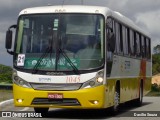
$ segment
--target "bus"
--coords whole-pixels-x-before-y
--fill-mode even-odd
[[[150,90],[151,86],[151,40],[150,36],[136,25],[129,19],[121,14],[106,7],[96,6],[74,5],[64,5],[60,6],[47,6],[23,9],[19,14],[17,24],[10,26],[6,33],[6,46],[7,52],[13,56],[13,83],[14,105],[20,107],[33,107],[36,112],[47,113],[50,108],[84,109],[97,109],[112,108],[113,111],[118,111],[120,104],[129,101],[134,101],[134,105],[140,106],[142,104],[143,96],[147,94]],[[14,45],[12,45],[12,35],[15,30],[15,36]]]

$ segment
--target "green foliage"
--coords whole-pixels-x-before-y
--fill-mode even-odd
[[[160,86],[156,84],[152,84],[151,89],[152,92],[160,92]]]
[[[160,96],[160,86],[159,85],[155,83],[156,84],[152,84],[151,87],[151,91],[146,95],[149,96]]]
[[[160,73],[160,54],[156,54],[152,55],[152,71],[153,75]]]
[[[156,45],[153,49],[153,51],[155,54],[159,54],[160,52],[160,45]]]
[[[0,63],[0,83],[12,83],[12,68],[8,66],[2,65]]]

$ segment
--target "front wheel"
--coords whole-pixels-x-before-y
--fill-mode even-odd
[[[111,114],[114,115],[118,114],[120,106],[120,92],[118,88],[116,88],[116,90],[114,94],[114,105],[111,109]]]
[[[114,99],[114,103],[113,110],[114,112],[118,112],[119,111],[120,99],[120,95],[118,91],[116,91],[115,94]]]

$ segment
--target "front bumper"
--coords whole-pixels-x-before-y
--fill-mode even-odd
[[[83,89],[72,91],[46,91],[36,90],[29,88],[24,88],[19,86],[15,84],[13,84],[14,102],[15,106],[22,107],[41,107],[60,108],[65,108],[84,109],[95,109],[104,108],[105,94],[105,86],[103,85],[97,87],[85,89]],[[48,93],[56,93],[63,94],[63,99],[60,100],[48,99]],[[21,99],[22,101],[19,100]]]

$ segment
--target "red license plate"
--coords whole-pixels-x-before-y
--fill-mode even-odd
[[[48,98],[51,99],[63,99],[63,94],[61,93],[48,93]]]

